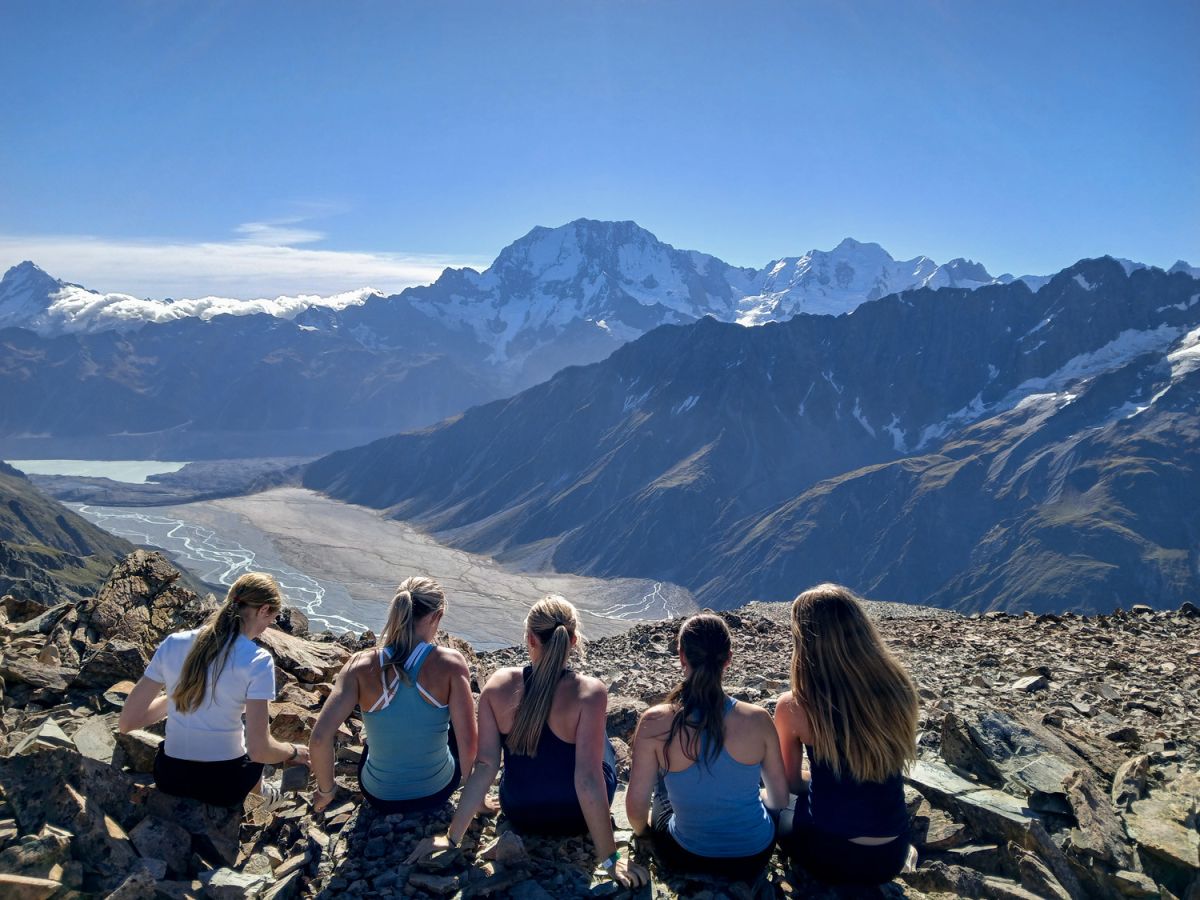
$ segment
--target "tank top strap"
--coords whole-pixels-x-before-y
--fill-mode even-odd
[[[410,654],[405,664],[404,668],[406,672],[414,680],[430,654],[434,649],[434,645],[424,641],[420,641]]]

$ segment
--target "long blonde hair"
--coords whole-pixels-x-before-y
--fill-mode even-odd
[[[389,649],[388,663],[406,684],[410,681],[404,666],[416,643],[415,626],[418,620],[445,608],[445,593],[436,581],[428,577],[417,576],[406,579],[399,585],[392,599],[387,620],[378,642],[379,647]]]
[[[571,638],[578,633],[577,613],[573,605],[559,595],[548,595],[533,605],[526,619],[526,630],[534,635],[541,643],[543,650],[540,660],[534,664],[532,674],[516,713],[512,729],[506,740],[510,752],[528,756],[534,756],[549,717],[555,692],[571,648]]]
[[[839,776],[846,773],[858,781],[883,781],[901,772],[915,758],[918,705],[916,690],[905,669],[889,652],[853,593],[840,585],[824,583],[802,593],[793,602],[791,619],[794,648],[791,671],[792,694],[809,715],[815,758],[827,764]]]
[[[184,662],[179,679],[171,696],[179,712],[189,713],[198,709],[208,692],[210,671],[214,683],[223,670],[241,629],[243,610],[256,610],[264,606],[280,608],[284,602],[275,578],[266,573],[250,572],[242,575],[230,586],[223,604],[212,613],[201,628]]]

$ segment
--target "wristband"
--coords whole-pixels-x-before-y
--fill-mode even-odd
[[[606,870],[611,871],[615,866],[621,857],[619,851],[614,851],[612,854],[600,863],[601,867]]]
[[[461,842],[461,838],[459,841],[455,841],[450,835],[449,830],[447,830],[445,836],[450,848],[457,848]]]
[[[293,741],[290,745],[292,749],[291,754],[286,761],[290,762],[294,760],[298,757],[298,749],[297,745]]]

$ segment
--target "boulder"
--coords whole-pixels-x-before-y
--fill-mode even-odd
[[[42,750],[57,748],[76,749],[73,741],[69,738],[52,717],[48,717],[38,727],[23,738],[10,752],[10,756],[20,756],[38,752]]]
[[[205,886],[205,897],[215,900],[240,900],[258,895],[268,883],[269,879],[265,876],[240,872],[226,866],[203,873],[201,880]]]
[[[137,851],[142,857],[162,860],[166,865],[167,873],[174,877],[182,877],[186,875],[191,857],[191,834],[184,828],[175,822],[153,815],[148,815],[130,831],[129,837]]]
[[[153,773],[154,761],[157,754],[159,747],[163,742],[164,738],[141,729],[125,733],[117,733],[115,740],[125,754],[126,763],[132,771],[140,773]]]
[[[1152,875],[1165,882],[1176,894],[1183,894],[1190,883],[1200,875],[1200,834],[1196,829],[1198,798],[1200,794],[1200,774],[1188,773],[1161,787],[1151,790],[1145,799],[1133,802],[1124,817],[1128,832],[1141,848],[1143,860]]]
[[[66,863],[70,857],[72,835],[67,831],[51,826],[45,826],[35,835],[28,835],[15,844],[0,852],[0,873],[48,878],[56,867]]]
[[[139,862],[108,896],[107,900],[155,900],[157,893],[156,888],[157,880],[151,868]]]
[[[274,628],[266,630],[257,641],[271,652],[279,668],[293,675],[301,682],[311,684],[329,680],[340,670],[351,654],[336,643],[316,643],[286,633]]]
[[[8,900],[46,900],[51,897],[63,887],[61,882],[49,879],[37,877],[0,873],[0,896]]]
[[[74,744],[82,755],[103,763],[111,763],[116,745],[115,730],[115,721],[108,717],[97,717],[88,718],[74,733],[71,738]]]
[[[106,641],[83,655],[80,669],[73,682],[75,686],[98,688],[112,685],[114,681],[129,680],[136,680],[143,675],[151,654],[147,654],[138,643],[121,638]]]
[[[641,702],[632,698],[618,695],[614,696],[609,695],[608,699],[606,729],[609,736],[619,738],[627,744],[631,742],[640,716],[645,707]]]

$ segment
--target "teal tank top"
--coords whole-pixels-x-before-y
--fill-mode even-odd
[[[449,707],[437,703],[418,683],[418,674],[433,648],[431,644],[420,642],[403,666],[410,680],[407,684],[396,672],[388,683],[387,648],[379,650],[383,693],[373,708],[362,713],[369,751],[361,773],[362,786],[373,796],[382,800],[406,800],[426,797],[446,787],[454,773],[454,761],[448,746]]]
[[[681,847],[696,855],[708,857],[734,857],[751,856],[764,850],[774,840],[775,828],[759,793],[761,765],[749,765],[737,762],[724,747],[716,758],[705,761],[705,740],[702,736],[698,761],[685,770],[664,773],[663,780],[674,813],[668,823],[669,831]],[[733,698],[726,698],[725,715],[735,704]]]

